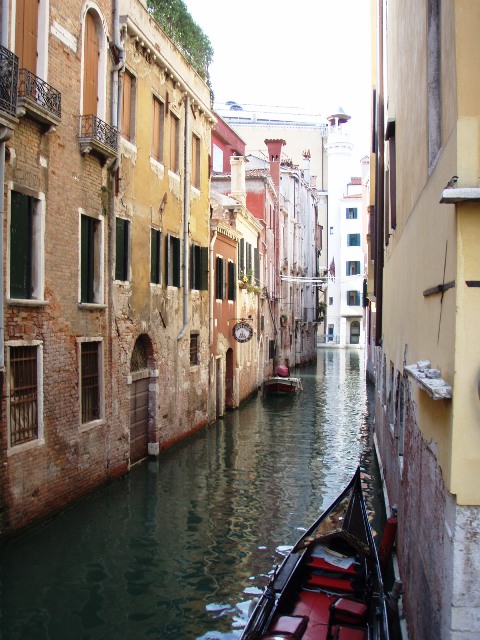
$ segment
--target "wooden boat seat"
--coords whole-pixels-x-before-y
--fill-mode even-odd
[[[332,591],[336,592],[353,594],[356,590],[351,580],[346,577],[336,577],[325,575],[312,574],[308,579],[307,586],[311,586],[318,587],[327,591]]]
[[[337,625],[332,628],[332,640],[367,640],[367,631],[365,628],[357,627],[350,627]]]
[[[320,569],[328,571],[334,571],[340,573],[344,573],[354,575],[359,572],[360,568],[359,564],[357,563],[345,568],[334,565],[322,558],[314,556],[312,556],[309,560],[306,566],[310,568],[316,569]]]
[[[300,640],[302,637],[307,627],[309,619],[307,616],[294,616],[280,615],[274,623],[269,632],[261,637],[263,638],[272,640],[275,638],[290,638],[296,640]]]
[[[340,597],[335,600],[330,606],[330,619],[332,624],[339,623],[345,623],[355,625],[359,625],[364,621],[367,611],[367,606],[364,602],[350,598]]]

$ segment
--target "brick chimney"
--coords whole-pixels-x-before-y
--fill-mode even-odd
[[[245,163],[249,161],[243,156],[230,156],[231,174],[231,196],[233,197],[244,205],[246,204],[246,200]]]
[[[281,153],[282,147],[286,144],[285,140],[281,139],[267,139],[264,141],[267,146],[270,166],[270,173],[275,186],[279,189],[280,181],[280,173]]]

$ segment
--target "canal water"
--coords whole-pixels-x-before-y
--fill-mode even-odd
[[[192,640],[232,640],[240,636],[252,598],[261,592],[273,567],[280,562],[286,550],[350,480],[360,460],[373,511],[377,494],[362,351],[321,349],[317,363],[298,369],[305,390],[293,398],[264,398],[258,393],[239,409],[151,461],[135,466],[125,478],[119,479],[30,534],[2,548],[0,555],[0,637],[4,640],[114,640],[119,639]]]

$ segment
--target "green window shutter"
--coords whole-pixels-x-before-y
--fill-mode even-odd
[[[208,290],[208,257],[209,259],[208,252],[208,247],[201,247],[200,256],[200,265],[201,277],[200,290]]]
[[[32,250],[33,202],[33,198],[12,190],[11,195],[10,251],[10,297],[20,299],[30,299],[32,296]]]
[[[165,248],[165,265],[166,281],[166,285],[169,286],[172,284],[172,272],[170,266],[170,258],[171,252],[170,247],[171,239],[171,235],[167,233]]]
[[[160,263],[161,232],[155,229],[151,229],[151,253],[150,276],[150,282],[156,284],[160,284],[160,269],[161,261]]]
[[[175,237],[171,236],[172,248],[172,265],[173,269],[172,276],[172,285],[178,288],[180,287],[180,239]],[[189,286],[186,282],[184,286]]]
[[[116,225],[115,270],[115,280],[127,281],[128,277],[128,221],[121,218],[116,218]]]
[[[189,289],[196,289],[196,251],[195,251],[197,247],[191,243],[189,250],[190,257],[189,260]]]
[[[254,273],[255,283],[259,285],[259,252],[257,247],[254,247]]]
[[[81,302],[85,303],[89,303],[93,302],[94,268],[94,219],[87,216],[81,216]]]
[[[232,300],[232,301],[236,299],[236,265],[232,262],[228,262],[228,300]]]
[[[243,238],[241,238],[238,247],[239,245],[239,251],[238,260],[240,272],[243,273],[245,270],[245,242]]]

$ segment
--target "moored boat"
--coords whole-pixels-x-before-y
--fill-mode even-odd
[[[286,395],[298,392],[303,389],[302,383],[300,378],[291,376],[288,367],[284,365],[279,365],[276,370],[276,374],[270,378],[266,379],[263,384],[263,392],[267,395]]]
[[[360,468],[342,493],[297,542],[274,575],[256,605],[239,640],[389,640],[385,597],[376,546],[373,538],[361,485]]]

